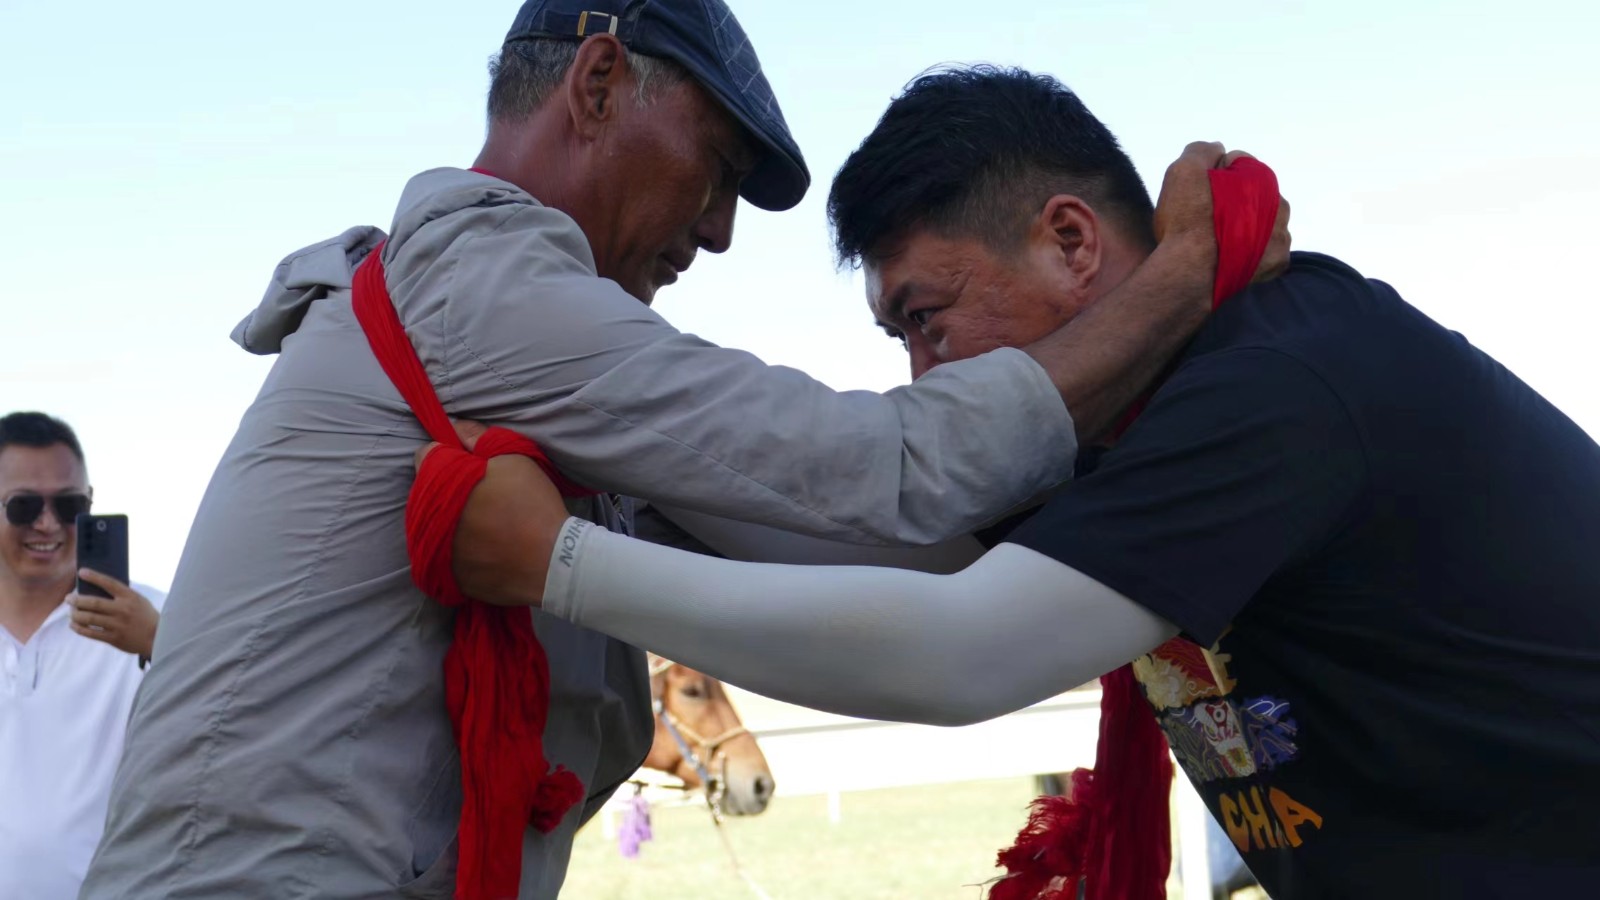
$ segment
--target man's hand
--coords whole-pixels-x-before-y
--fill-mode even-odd
[[[1197,331],[1211,312],[1217,253],[1209,171],[1231,163],[1242,154],[1227,154],[1220,143],[1192,142],[1166,172],[1153,223],[1159,244],[1132,274],[1066,326],[1024,348],[1045,369],[1070,411],[1080,443],[1092,441],[1109,430]],[[1288,206],[1280,197],[1275,232],[1256,274],[1259,279],[1279,274],[1288,266]]]
[[[82,579],[103,589],[111,595],[110,599],[84,596],[75,592],[67,597],[72,610],[69,626],[77,633],[91,639],[101,641],[127,653],[148,659],[151,654],[160,616],[149,600],[120,581],[89,569],[78,572]]]
[[[538,606],[542,598],[550,558],[558,534],[569,514],[559,493],[535,462],[525,456],[506,455],[489,459],[484,479],[472,489],[453,541],[453,572],[464,594],[477,600],[497,605]],[[456,431],[470,450],[487,428],[475,422],[456,423]],[[418,469],[438,444],[429,444],[416,453]]]
[[[1179,247],[1199,258],[1209,260],[1208,273],[1215,275],[1216,247],[1208,170],[1229,167],[1236,159],[1253,156],[1243,151],[1225,152],[1223,145],[1215,142],[1195,142],[1188,145],[1180,156],[1166,171],[1154,216],[1154,232],[1159,244]],[[1288,268],[1291,243],[1289,230],[1290,206],[1280,195],[1272,238],[1253,279],[1258,282],[1279,276]]]

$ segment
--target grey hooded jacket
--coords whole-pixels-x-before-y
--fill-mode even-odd
[[[248,351],[280,355],[208,485],[172,587],[150,670],[136,700],[103,838],[82,891],[82,898],[449,898],[453,888],[460,773],[443,699],[441,663],[451,635],[451,615],[411,585],[402,516],[422,431],[380,369],[351,313],[348,290],[354,266],[385,237],[377,228],[357,228],[291,255],[279,265],[262,302],[233,335]],[[383,252],[395,307],[450,414],[511,427],[533,437],[568,474],[583,483],[673,506],[845,542],[926,544],[963,533],[1069,476],[1075,448],[1071,419],[1042,368],[1014,349],[940,367],[916,383],[884,394],[834,391],[801,374],[681,333],[596,271],[588,242],[573,220],[506,182],[466,171],[441,168],[408,183]],[[573,833],[642,760],[653,732],[641,652],[535,612],[535,628],[550,657],[554,683],[546,751],[582,778],[591,798],[552,834],[525,837],[522,898],[549,898],[560,890]],[[575,504],[573,511],[618,528],[617,508],[599,498]]]

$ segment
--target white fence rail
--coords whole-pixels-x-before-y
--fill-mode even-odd
[[[840,794],[856,791],[1059,773],[1093,765],[1098,734],[1100,691],[1093,685],[1063,694],[992,721],[956,728],[946,728],[846,718],[784,704],[730,687],[729,692],[743,720],[759,741],[775,778],[778,796],[828,795],[830,817],[841,816]],[[1210,869],[1207,853],[1209,814],[1181,772],[1174,786],[1175,855],[1182,866],[1182,898],[1210,899]],[[614,832],[616,810],[608,810],[601,820],[608,837]],[[662,800],[684,802],[682,793],[669,792],[655,796]]]

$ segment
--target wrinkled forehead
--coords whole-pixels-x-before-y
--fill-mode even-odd
[[[884,283],[882,268],[873,260],[867,259],[863,261],[861,270],[864,278],[865,295],[869,309],[878,317],[882,318],[884,312],[880,307],[883,296]]]
[[[888,313],[887,301],[904,282],[915,274],[916,263],[915,242],[905,235],[897,235],[881,241],[862,254],[861,266],[867,302],[874,315],[881,319]]]
[[[972,270],[976,251],[972,241],[945,237],[926,229],[916,229],[902,236],[881,242],[861,258],[868,306],[880,321],[888,321],[910,299],[926,293],[947,293],[957,289],[964,275]]]

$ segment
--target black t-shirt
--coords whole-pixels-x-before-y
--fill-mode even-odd
[[[1134,664],[1176,755],[1256,875],[1274,897],[1571,897],[1600,895],[1600,447],[1570,420],[1492,359],[1403,302],[1393,289],[1323,255],[1296,253],[1289,274],[1229,300],[1203,329],[1139,419],[1097,465],[1007,537],[1099,580],[1178,625],[1184,636]]]

